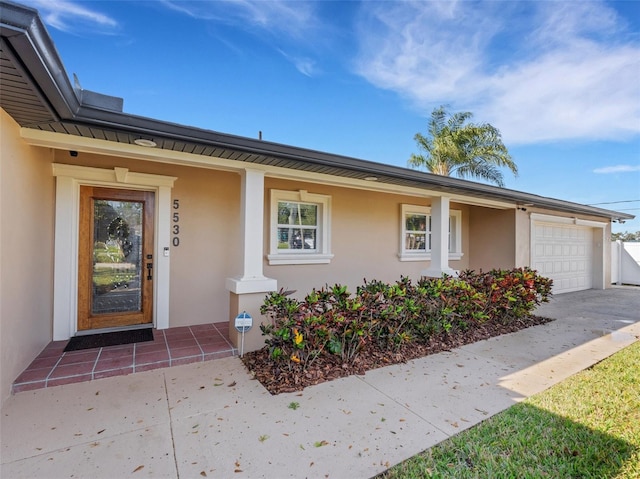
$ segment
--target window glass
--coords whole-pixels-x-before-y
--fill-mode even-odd
[[[427,215],[410,213],[405,216],[405,246],[406,250],[417,251],[426,251],[427,247],[427,223],[428,219]]]
[[[278,204],[278,220],[277,231],[278,241],[277,250],[281,252],[289,250],[305,250],[310,252],[317,250],[318,211],[318,205],[314,204],[294,202],[280,201]]]
[[[309,204],[293,202],[278,202],[278,224],[292,224],[317,226],[317,214],[318,206],[315,204]]]
[[[428,257],[432,248],[432,224],[431,211],[429,207],[414,205],[402,205],[401,244],[399,255],[402,261],[416,261],[422,258]],[[461,213],[459,210],[451,210],[448,223],[448,239],[447,243],[450,258],[457,259],[462,256],[460,235]]]
[[[331,196],[314,193],[305,190],[293,191],[271,190],[271,224],[269,253],[267,257],[270,265],[311,264],[329,264],[333,257],[331,250]]]

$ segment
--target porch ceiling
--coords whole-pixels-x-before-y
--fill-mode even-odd
[[[121,99],[83,90],[77,82],[72,86],[51,39],[35,10],[11,3],[2,2],[2,18],[0,22],[0,106],[21,126],[25,128],[132,145],[139,139],[153,140],[159,149],[233,161],[248,164],[254,164],[357,180],[375,179],[370,185],[381,184],[438,192],[458,197],[462,196],[513,205],[524,204],[550,208],[575,214],[580,213],[615,219],[632,219],[631,215],[454,178],[332,154],[175,124],[123,113]]]

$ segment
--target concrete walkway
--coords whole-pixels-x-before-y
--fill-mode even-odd
[[[252,380],[237,357],[33,391],[18,393],[8,400],[1,414],[1,478],[110,478],[133,477],[198,478],[202,477],[233,478],[368,478],[408,458],[607,357],[640,338],[640,289],[623,287],[600,291],[589,291],[559,295],[537,311],[558,321],[463,347],[456,350],[311,387],[302,392],[272,396],[257,381]]]

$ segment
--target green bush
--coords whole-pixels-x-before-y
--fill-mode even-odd
[[[528,315],[542,302],[546,302],[548,297],[551,293],[552,280],[538,275],[536,271],[526,267],[509,270],[496,269],[485,273],[476,273],[472,271],[463,271],[458,278],[468,283],[477,291],[483,293],[486,299],[484,310],[489,319],[506,323]]]
[[[270,293],[265,299],[260,311],[270,319],[269,323],[260,325],[272,360],[291,370],[298,368],[305,370],[323,355],[332,355],[340,358],[344,364],[350,364],[371,345],[390,351],[412,341],[428,342],[434,336],[455,333],[490,321],[505,324],[530,315],[538,304],[547,301],[551,291],[552,281],[539,275],[528,267],[510,270],[493,270],[488,273],[468,271],[461,272],[460,277],[422,278],[415,284],[408,278],[403,277],[393,285],[378,281],[364,282],[353,296],[341,285],[314,290],[301,301],[294,299],[284,290]]]

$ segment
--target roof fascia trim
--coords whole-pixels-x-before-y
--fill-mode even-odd
[[[464,194],[454,190],[446,192],[430,189],[425,181],[424,188],[412,187],[404,187],[400,191],[397,185],[361,180],[286,168],[261,165],[257,163],[248,164],[232,160],[161,149],[151,149],[126,143],[120,143],[28,128],[21,128],[21,137],[30,145],[66,150],[73,150],[89,153],[124,157],[133,159],[216,169],[227,171],[239,172],[247,168],[263,170],[268,177],[299,181],[315,181],[323,184],[346,187],[426,198],[438,196],[447,196],[453,201],[471,205],[505,209],[514,208],[520,204],[534,203],[537,207],[554,209],[575,214],[584,214],[614,219],[632,219],[633,215],[581,205],[525,193],[521,193],[510,200],[485,198]]]
[[[2,17],[0,25],[2,35],[10,46],[17,61],[24,74],[31,80],[32,84],[47,101],[48,107],[52,108],[59,118],[72,118],[79,109],[80,103],[67,76],[66,71],[55,46],[36,10],[13,3],[2,2]]]
[[[292,181],[313,182],[331,186],[344,187],[377,192],[426,198],[444,196],[442,192],[425,188],[405,187],[399,192],[397,185],[374,182],[286,168],[256,164],[251,164],[225,159],[169,150],[151,149],[126,143],[120,143],[28,128],[21,128],[20,135],[29,145],[62,150],[72,150],[84,153],[104,155],[139,160],[228,171],[238,173],[249,168],[263,171],[267,177]],[[457,194],[444,194],[453,201],[470,205],[504,209],[515,208],[515,204],[488,199],[462,196]]]
[[[90,111],[82,108],[80,114],[91,114],[93,118],[85,117],[76,119],[89,125],[94,125],[181,141],[189,141],[254,154],[278,157],[312,164],[339,168],[366,173],[372,176],[387,176],[398,179],[418,182],[438,188],[447,188],[456,194],[473,196],[486,195],[494,197],[496,201],[505,201],[510,203],[525,204],[531,203],[540,206],[616,219],[633,219],[633,215],[579,204],[476,182],[390,165],[286,145],[190,127],[121,113],[105,111]]]
[[[119,157],[132,159],[191,166],[215,168],[230,171],[240,171],[244,169],[243,163],[237,161],[198,155],[168,150],[150,148],[127,143],[121,143],[60,133],[21,127],[20,134],[28,145],[65,150],[72,150],[85,153]],[[261,166],[255,164],[252,168],[256,169]]]
[[[35,88],[39,88],[59,117],[89,126],[99,126],[130,132],[221,147],[247,153],[278,157],[309,164],[327,166],[424,184],[426,190],[431,186],[436,189],[447,189],[447,194],[466,196],[483,199],[488,196],[498,201],[521,204],[532,203],[536,206],[615,219],[634,219],[634,215],[559,200],[450,177],[436,175],[420,171],[312,150],[215,132],[112,111],[101,110],[82,105],[69,80],[59,55],[36,10],[8,2],[0,2],[3,10],[0,28],[4,37],[19,58]],[[233,165],[232,170],[244,169],[236,161],[226,160]],[[162,150],[164,156],[170,150]]]

